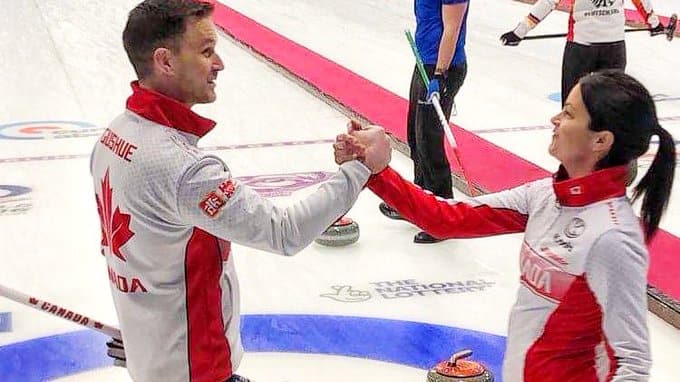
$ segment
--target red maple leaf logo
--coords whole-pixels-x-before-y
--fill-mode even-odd
[[[120,251],[120,247],[124,245],[134,234],[129,227],[131,217],[130,214],[123,214],[117,206],[113,212],[112,199],[112,195],[113,191],[110,186],[109,177],[109,170],[107,169],[105,176],[101,184],[101,196],[97,194],[97,200],[98,212],[100,217],[102,232],[102,246],[109,246],[112,253],[123,261],[127,261],[125,257]]]

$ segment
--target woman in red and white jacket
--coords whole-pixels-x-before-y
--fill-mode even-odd
[[[647,381],[651,362],[648,344],[646,282],[648,254],[645,242],[652,238],[669,199],[676,161],[673,137],[659,125],[654,104],[649,92],[638,81],[619,71],[604,71],[585,76],[572,90],[562,111],[551,119],[555,131],[548,151],[562,163],[554,177],[531,182],[510,190],[478,197],[462,202],[440,199],[405,180],[389,167],[369,180],[368,187],[409,221],[438,238],[469,238],[521,232],[525,233],[520,253],[521,283],[516,302],[511,310],[502,379],[510,382],[625,381]],[[646,152],[653,135],[659,137],[659,149],[647,173],[635,188],[632,200],[642,197],[642,226],[626,195],[625,181],[628,163]],[[357,131],[338,137],[335,156],[338,163],[371,151],[370,130]]]
[[[569,19],[567,41],[564,52],[562,70],[562,103],[563,105],[569,92],[582,76],[591,72],[607,69],[616,69],[625,70],[626,64],[626,50],[624,38],[625,20],[624,0],[569,0]],[[502,35],[500,39],[504,45],[516,46],[530,31],[543,20],[560,4],[560,0],[538,0],[533,7],[528,15],[519,23],[515,29]],[[664,33],[665,29],[658,17],[654,14],[650,0],[632,0],[638,11],[651,29],[649,33],[653,36]]]

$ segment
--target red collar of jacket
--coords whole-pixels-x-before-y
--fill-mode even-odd
[[[138,81],[135,81],[130,84],[134,92],[127,100],[126,105],[127,109],[139,115],[144,118],[159,124],[201,137],[202,137],[214,128],[216,122],[201,116],[192,111],[185,105],[178,101],[160,93],[140,86]]]
[[[628,166],[618,166],[596,171],[583,177],[568,179],[566,172],[562,166],[553,176],[553,187],[559,203],[564,206],[577,207],[583,206],[607,199],[624,196],[626,192],[625,184],[628,173]]]

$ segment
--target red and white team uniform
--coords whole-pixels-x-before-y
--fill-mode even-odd
[[[565,177],[562,169],[554,179],[538,180],[510,190],[478,197],[464,203],[441,199],[403,180],[391,167],[370,179],[368,187],[403,216],[437,238],[467,238],[509,233],[526,232],[520,253],[521,284],[516,301],[511,311],[502,379],[507,382],[527,382],[648,381],[650,361],[646,315],[647,308],[646,287],[648,256],[640,224],[626,196],[625,181],[628,169],[624,166],[599,171],[584,177],[557,181]]]
[[[567,40],[586,45],[623,41],[625,24],[624,0],[569,0],[569,19]],[[520,24],[514,31],[520,38],[524,38],[528,32],[544,19],[560,4],[561,0],[538,0],[532,8],[528,16]],[[658,17],[654,14],[650,0],[632,0],[645,21],[652,27],[656,27],[659,22]]]
[[[370,170],[357,161],[347,162],[312,195],[285,208],[278,207],[232,178],[230,170],[220,158],[196,148],[197,141],[214,127],[215,123],[196,114],[183,104],[133,83],[133,95],[127,100],[127,110],[113,121],[95,146],[91,159],[91,168],[102,227],[102,250],[106,257],[113,297],[121,327],[129,373],[135,381],[182,382],[214,382],[227,380],[237,368],[243,353],[239,331],[239,290],[230,243],[236,243],[286,255],[294,254],[309,244],[350,208],[370,176]]]

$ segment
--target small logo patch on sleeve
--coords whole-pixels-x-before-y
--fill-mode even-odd
[[[217,214],[226,203],[227,202],[214,191],[212,191],[203,198],[199,204],[200,207],[207,216],[213,217]]]
[[[235,190],[235,187],[232,180],[230,179],[229,179],[224,181],[219,185],[219,189],[224,195],[227,199],[231,198]]]
[[[232,179],[227,179],[220,183],[217,189],[206,194],[199,204],[199,206],[205,214],[211,217],[215,217],[226,204],[228,200],[232,197],[235,191],[235,185]]]

